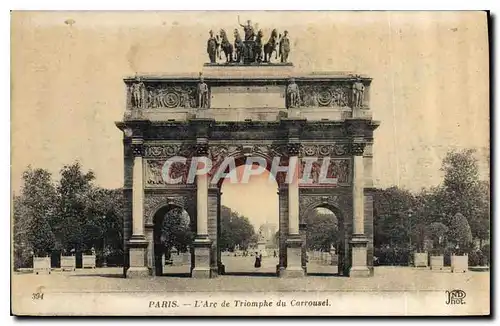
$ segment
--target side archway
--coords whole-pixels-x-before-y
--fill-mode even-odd
[[[300,207],[300,219],[301,223],[304,227],[303,236],[304,243],[302,249],[303,265],[305,269],[307,265],[307,259],[308,240],[306,234],[309,233],[305,230],[310,230],[312,226],[308,224],[309,217],[313,215],[318,209],[323,209],[331,212],[336,220],[338,231],[333,244],[338,262],[338,275],[348,275],[349,263],[348,229],[346,226],[346,214],[340,207],[336,199],[336,196],[309,196],[306,204],[304,201]],[[330,248],[322,248],[322,250],[330,250]],[[308,257],[310,259],[313,257]]]
[[[152,229],[153,229],[151,250],[153,275],[158,276],[165,275],[165,268],[169,265],[175,265],[170,269],[175,269],[174,274],[184,274],[189,275],[192,268],[192,243],[195,232],[194,227],[194,221],[190,214],[181,206],[173,204],[166,204],[157,209],[152,218]]]

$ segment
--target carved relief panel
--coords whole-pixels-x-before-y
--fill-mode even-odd
[[[132,109],[149,109],[172,108],[193,108],[197,107],[197,97],[198,93],[196,85],[189,85],[149,84],[145,84],[142,82],[135,82],[128,86],[129,107]]]
[[[340,84],[331,86],[313,85],[300,85],[300,106],[305,107],[352,107],[352,89],[350,85],[346,84]]]

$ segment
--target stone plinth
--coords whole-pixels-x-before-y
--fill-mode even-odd
[[[192,278],[210,278],[211,276],[210,258],[211,242],[208,238],[202,239],[196,238],[193,244],[195,252],[195,257],[194,268],[192,271]]]
[[[128,242],[129,252],[129,263],[130,265],[126,272],[126,278],[139,278],[148,277],[150,274],[149,270],[146,266],[146,250],[148,246],[148,242],[144,239],[139,238],[137,239],[132,239]]]
[[[305,272],[302,266],[302,247],[301,249],[302,241],[299,235],[293,236],[289,235],[289,237],[286,242],[287,262],[287,267],[284,269],[280,269],[279,273],[279,277],[286,278],[296,278],[305,276]]]
[[[294,72],[293,64],[289,63],[277,64],[270,63],[272,64],[205,64],[202,71],[204,78],[218,78],[222,77],[228,79],[251,78],[289,78],[293,76]]]
[[[351,240],[350,245],[351,243],[352,257],[352,265],[349,271],[349,277],[370,277],[370,271],[367,265],[367,247],[368,239],[363,236],[355,235]]]

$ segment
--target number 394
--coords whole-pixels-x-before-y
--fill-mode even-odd
[[[43,300],[44,294],[45,293],[33,293],[32,298],[34,300]]]

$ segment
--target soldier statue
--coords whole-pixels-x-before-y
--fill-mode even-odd
[[[362,82],[360,77],[357,77],[355,82],[354,82],[352,87],[353,89],[353,107],[356,108],[361,108],[363,107],[364,99],[365,86]]]
[[[281,38],[279,46],[279,53],[281,58],[281,62],[284,63],[286,63],[288,59],[288,57],[290,50],[290,42],[288,38],[288,30],[287,32],[285,29],[284,34]]]
[[[136,82],[131,86],[132,102],[132,106],[135,108],[144,108],[145,92],[146,94],[145,87],[145,86],[140,77],[136,77]]]
[[[197,88],[198,94],[198,108],[208,108],[208,87],[206,83],[205,84],[204,79],[201,75],[200,77],[200,81]]]
[[[299,106],[300,102],[299,90],[298,86],[293,78],[292,77],[286,91],[289,106],[288,104],[289,109],[290,108],[294,108]]]
[[[215,37],[214,38],[213,32],[211,29],[209,32],[209,38],[207,42],[207,52],[209,56],[210,62],[211,63],[216,63],[216,59],[218,46],[218,43]]]

